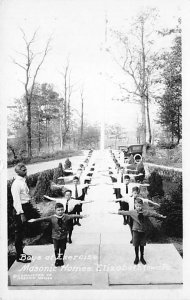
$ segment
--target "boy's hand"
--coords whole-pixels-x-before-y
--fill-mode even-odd
[[[110,211],[107,213],[112,214],[119,214],[116,212]]]
[[[35,221],[35,219],[29,219],[29,220],[27,221],[31,223]]]
[[[89,216],[89,214],[84,214],[86,215],[82,215],[82,218],[85,218]]]
[[[162,216],[160,217],[165,219],[167,217],[163,215],[160,215]]]

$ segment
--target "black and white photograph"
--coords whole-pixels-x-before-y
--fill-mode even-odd
[[[0,168],[1,182],[0,187],[1,233],[2,293],[0,299],[33,299],[38,296],[44,299],[90,299],[189,299],[184,290],[184,273],[188,265],[183,263],[184,245],[183,237],[188,233],[183,218],[184,201],[190,191],[188,185],[188,176],[183,175],[189,158],[184,155],[182,164],[183,141],[185,136],[188,146],[188,133],[184,132],[188,122],[187,111],[182,114],[182,67],[185,63],[182,53],[187,45],[183,42],[183,13],[190,11],[189,6],[185,9],[186,1],[92,0],[9,0],[0,2],[0,23],[2,79],[1,84],[0,135],[1,153]],[[184,189],[184,180],[187,185]]]

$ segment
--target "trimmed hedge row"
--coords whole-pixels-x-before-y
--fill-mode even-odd
[[[161,166],[156,165],[152,164],[146,163],[146,168],[147,166],[148,171],[150,174],[155,171],[156,172],[161,176],[162,176],[163,180],[174,182],[180,182],[178,181],[182,180],[182,171],[177,169]]]

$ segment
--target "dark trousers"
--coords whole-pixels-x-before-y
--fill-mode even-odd
[[[23,252],[23,238],[25,226],[25,223],[22,223],[21,219],[21,215],[16,215],[15,218],[16,225],[15,232],[15,246],[17,258],[19,258],[19,257]]]
[[[67,224],[68,228],[67,226],[68,230],[66,231],[68,232],[68,236],[69,240],[71,239],[73,228],[73,219],[69,219],[71,220],[68,220]]]
[[[15,215],[15,246],[17,258],[23,253],[23,240],[24,234],[27,224],[26,222],[22,223],[21,217],[20,213],[19,215]],[[27,218],[28,210],[30,206],[30,205],[28,202],[27,204],[23,204],[22,207],[23,210],[26,218]]]
[[[59,259],[63,259],[66,247],[67,240],[66,239],[66,238],[58,240],[53,238],[53,242],[54,246],[55,257]]]
[[[82,204],[77,204],[74,209],[73,212],[75,214],[80,215],[80,214],[82,211]],[[76,199],[79,200],[84,201],[85,197],[85,190],[82,195]],[[75,218],[74,220],[74,224],[78,224],[79,222],[79,218]]]

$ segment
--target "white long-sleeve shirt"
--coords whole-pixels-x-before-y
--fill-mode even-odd
[[[22,204],[28,203],[31,199],[31,197],[29,193],[29,189],[26,183],[26,178],[20,177],[22,176],[17,176],[13,183],[11,187],[11,191],[13,199],[13,205],[16,211],[16,214],[20,214],[23,213]]]

